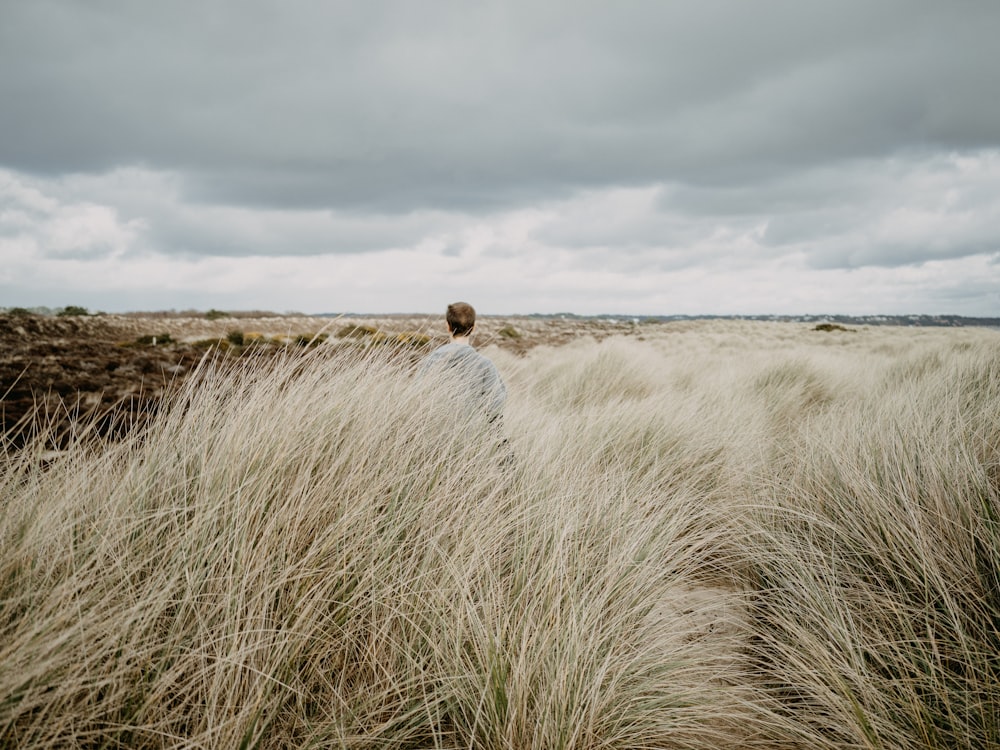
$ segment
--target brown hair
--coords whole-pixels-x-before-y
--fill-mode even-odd
[[[468,336],[475,324],[476,320],[476,314],[474,308],[466,302],[457,302],[449,305],[447,309],[446,318],[449,329],[454,336]]]

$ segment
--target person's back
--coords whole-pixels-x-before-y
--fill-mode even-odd
[[[465,391],[458,398],[467,402],[474,409],[483,411],[492,422],[500,418],[506,399],[506,388],[493,362],[478,352],[470,344],[450,342],[438,348],[423,361],[419,371],[423,375],[436,371],[446,377],[454,377],[455,386]]]
[[[451,341],[432,352],[420,365],[419,374],[423,377],[435,372],[444,377],[454,379],[454,386],[462,393],[456,393],[457,399],[466,403],[469,407],[486,415],[490,423],[499,421],[506,399],[506,388],[494,363],[471,347],[470,338],[475,326],[475,312],[471,305],[459,302],[449,305],[446,317]]]

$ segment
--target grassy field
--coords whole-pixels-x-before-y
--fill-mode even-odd
[[[381,346],[348,354],[328,346],[242,371],[205,364],[145,432],[103,447],[86,438],[53,461],[43,460],[44,442],[4,454],[0,485],[0,747],[403,748],[939,748],[1000,746],[1000,333],[983,329],[872,329],[820,332],[803,325],[729,322],[677,323],[645,335],[534,348],[525,355],[487,348],[509,385],[503,443],[450,402],[447,384],[414,379],[412,361]]]

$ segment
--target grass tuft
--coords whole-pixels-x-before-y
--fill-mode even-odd
[[[152,420],[111,443],[98,441],[80,424],[63,452],[49,452],[43,423],[36,443],[0,455],[0,745],[16,747],[422,747],[697,748],[990,747],[1000,743],[1000,350],[986,332],[929,340],[902,329],[831,346],[800,328],[683,329],[662,339],[586,341],[518,356],[490,349],[510,391],[502,435],[452,403],[453,384],[414,377],[413,359],[388,346],[277,347],[274,358],[208,357]]]

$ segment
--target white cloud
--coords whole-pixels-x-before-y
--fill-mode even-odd
[[[146,225],[141,219],[121,220],[115,207],[84,201],[63,202],[37,185],[21,179],[11,172],[0,170],[0,257],[16,266],[47,257],[66,258],[96,258],[107,255],[120,256],[139,242]]]
[[[436,310],[443,300],[468,298],[495,312],[675,313],[940,312],[987,315],[1000,308],[1000,154],[991,150],[972,154],[861,162],[803,173],[800,180],[778,180],[749,193],[670,184],[584,190],[570,197],[488,214],[433,210],[396,214],[297,209],[266,209],[187,202],[181,176],[134,168],[98,175],[37,178],[0,170],[0,287],[7,304],[81,304],[105,310],[193,307],[362,312]]]

